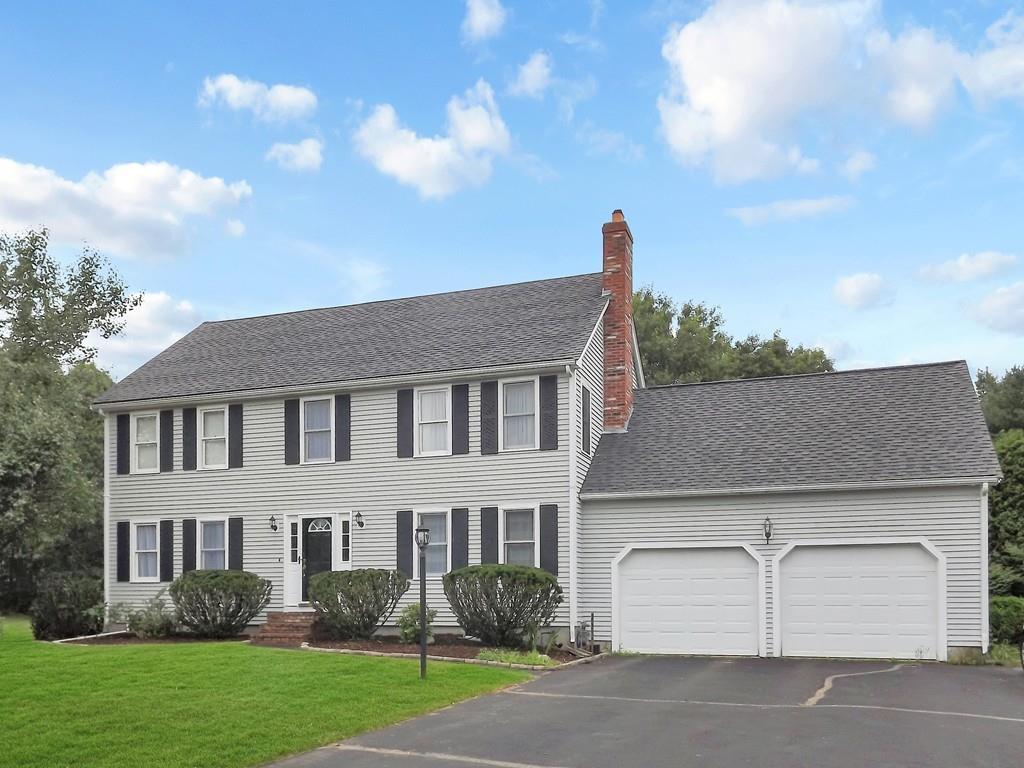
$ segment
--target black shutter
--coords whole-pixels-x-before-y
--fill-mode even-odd
[[[540,567],[556,576],[558,575],[558,506],[554,504],[541,504],[540,509]]]
[[[351,399],[349,394],[337,394],[335,398],[335,461],[349,461],[351,457]]]
[[[481,515],[480,523],[481,527],[481,564],[498,563],[498,507],[485,507],[480,509]]]
[[[403,510],[396,513],[396,534],[397,570],[411,578],[413,571],[413,510]]]
[[[173,581],[174,564],[173,559],[174,527],[173,520],[160,520],[159,564],[160,582],[167,582]]]
[[[452,571],[469,565],[468,554],[468,530],[469,508],[456,508],[451,511],[452,516],[451,529],[451,544],[452,550],[451,555]]]
[[[481,455],[497,454],[498,450],[498,381],[486,381],[481,383],[480,426]]]
[[[297,399],[289,399],[284,401],[285,432],[284,437],[285,442],[284,455],[285,464],[292,465],[298,464],[300,460],[299,408],[301,402]]]
[[[117,547],[116,558],[116,578],[118,582],[126,582],[130,581],[130,564],[131,560],[130,541],[130,523],[126,521],[117,523],[116,532]]]
[[[243,439],[244,425],[243,404],[237,403],[228,405],[228,468],[241,468],[243,464]]]
[[[558,406],[557,375],[540,376],[540,450],[554,450],[558,448]]]
[[[159,438],[160,442],[159,453],[159,472],[169,472],[173,471],[173,418],[174,414],[173,410],[161,410],[159,414]]]
[[[183,470],[196,470],[197,466],[197,413],[196,408],[183,408],[182,413],[182,460]]]
[[[468,384],[461,384],[452,386],[452,453],[456,455],[469,453],[469,409]]]
[[[397,391],[397,457],[402,458],[412,457],[414,452],[413,447],[413,389],[403,389]]]
[[[197,523],[196,519],[184,519],[182,522],[182,573],[196,570],[196,557],[197,553],[196,540],[196,527]]]
[[[233,570],[243,570],[243,555],[244,547],[243,518],[239,517],[230,517],[228,520],[228,569]]]
[[[130,414],[118,414],[116,418],[116,473],[120,475],[130,474],[130,444],[131,438],[130,434],[131,424]]]
[[[591,452],[591,400],[590,391],[585,387],[582,388],[582,407],[583,411],[582,416],[582,445],[583,452],[589,456]]]

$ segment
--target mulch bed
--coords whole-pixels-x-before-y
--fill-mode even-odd
[[[125,645],[148,644],[165,644],[207,642],[235,642],[249,640],[248,636],[243,635],[223,640],[211,640],[199,638],[192,635],[185,634],[162,638],[145,639],[129,634],[98,637],[90,637],[68,643],[74,645]]]
[[[310,645],[320,648],[325,648],[370,651],[379,653],[408,654],[418,654],[420,650],[419,644],[411,644],[401,643],[397,637],[383,637],[367,640],[332,641],[328,640],[313,640]],[[475,659],[481,651],[489,647],[478,642],[454,635],[438,635],[433,642],[428,645],[427,655],[466,659]],[[569,652],[554,649],[549,656],[560,665],[579,658]]]

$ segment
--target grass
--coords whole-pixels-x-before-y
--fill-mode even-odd
[[[952,662],[959,665],[963,665],[1021,667],[1020,645],[1000,643],[991,643],[988,653],[963,657]]]
[[[535,650],[529,651],[521,651],[509,649],[484,649],[478,654],[477,659],[505,663],[539,666],[557,666],[558,662]]]
[[[26,619],[9,616],[0,631],[0,766],[91,766],[109,768],[147,765],[228,767],[251,766],[378,728],[526,679],[529,673],[463,664],[430,663],[426,682],[418,680],[418,661],[264,648],[236,642],[147,645],[72,646],[34,642]]]

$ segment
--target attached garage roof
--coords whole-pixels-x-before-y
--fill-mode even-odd
[[[633,415],[625,432],[603,434],[582,490],[584,495],[665,495],[750,490],[969,479],[995,480],[1001,473],[966,363],[957,362],[658,387],[637,391]]]

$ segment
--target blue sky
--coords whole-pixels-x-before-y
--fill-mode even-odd
[[[600,268],[600,226],[614,208],[623,208],[636,238],[635,279],[678,298],[719,304],[734,334],[782,332],[796,342],[825,345],[843,368],[960,358],[998,370],[1024,362],[1024,11],[1022,3],[819,3],[782,0],[630,3],[474,1],[466,3],[282,4],[66,4],[59,12],[16,4],[1,18],[0,230],[47,224],[57,252],[68,257],[85,241],[108,255],[133,289],[148,293],[121,339],[101,344],[100,362],[120,377],[201,321],[596,271]]]

